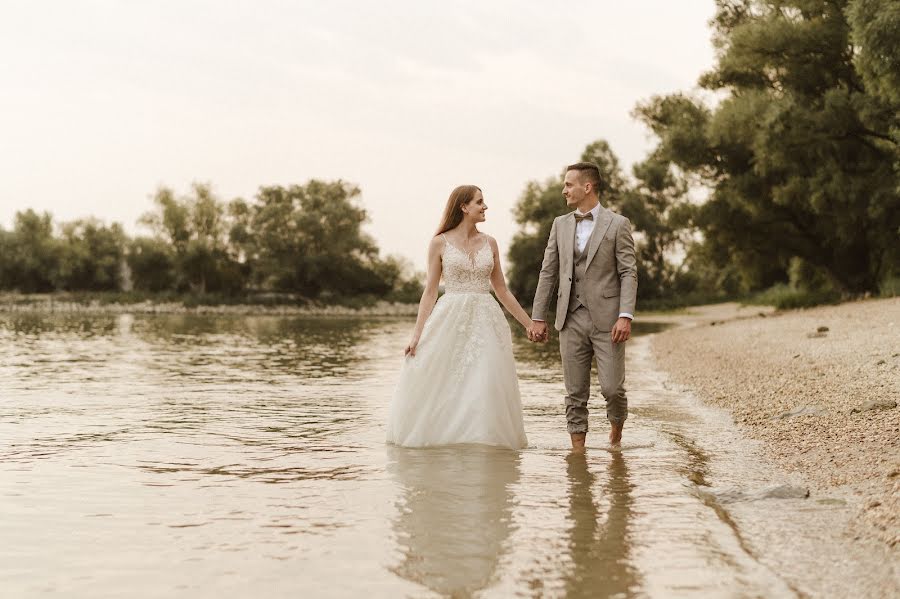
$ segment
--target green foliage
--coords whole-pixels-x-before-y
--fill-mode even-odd
[[[237,253],[228,243],[229,222],[225,204],[213,195],[210,185],[195,183],[191,188],[192,194],[180,198],[167,188],[160,188],[154,197],[157,210],[144,215],[140,222],[154,230],[158,238],[171,248],[172,271],[164,263],[168,258],[159,249],[148,246],[134,247],[138,250],[147,249],[147,260],[138,257],[135,262],[139,267],[134,276],[136,287],[146,289],[157,288],[169,278],[169,272],[174,272],[174,285],[177,290],[189,289],[199,294],[212,293],[237,293],[246,285],[247,269],[239,262]],[[148,268],[155,261],[162,270],[159,274],[152,273]],[[151,278],[145,281],[141,278],[146,275]]]
[[[335,296],[369,294],[382,297],[393,291],[398,284],[399,268],[395,262],[379,260],[376,243],[361,229],[368,215],[358,204],[359,188],[341,181],[331,182],[312,180],[305,185],[261,187],[252,203],[232,203],[231,212],[237,216],[231,231],[232,237],[252,265],[254,282],[261,288],[287,292],[299,292],[310,297],[330,298]]]
[[[784,310],[813,307],[819,305],[836,303],[842,299],[840,295],[832,291],[812,291],[797,289],[787,284],[777,284],[765,290],[752,295],[745,303],[753,305],[770,305],[780,310]]]
[[[714,23],[719,54],[717,67],[702,77],[700,84],[727,94],[714,111],[683,95],[654,98],[638,107],[637,114],[661,139],[655,154],[712,187],[712,194],[693,215],[693,223],[702,234],[705,251],[689,253],[688,269],[700,271],[706,266],[695,260],[713,260],[711,272],[731,271],[730,279],[744,290],[760,289],[788,280],[791,261],[797,257],[828,279],[833,288],[842,293],[859,294],[876,290],[879,281],[897,269],[900,225],[900,204],[896,130],[897,106],[882,90],[892,86],[882,62],[891,43],[883,36],[894,28],[895,7],[871,22],[873,2],[848,3],[858,40],[870,44],[855,57],[845,12],[848,2],[817,0],[720,1]],[[869,60],[874,66],[865,67],[878,74],[878,93],[868,90],[855,66]]]
[[[107,227],[95,219],[86,219],[63,224],[58,247],[58,265],[53,277],[55,290],[87,290],[91,291],[116,290],[120,288],[126,247],[126,236],[121,226],[117,222]]]
[[[879,295],[883,297],[895,297],[900,296],[900,276],[892,276],[884,279],[881,283],[879,291]]]
[[[158,292],[173,289],[176,283],[175,260],[175,252],[171,245],[160,239],[145,237],[138,237],[130,243],[127,258],[127,262],[132,274],[134,289],[139,291]]]
[[[0,287],[26,293],[51,291],[54,287],[54,278],[58,270],[59,262],[59,242],[53,236],[53,225],[51,215],[47,213],[39,214],[30,209],[23,212],[16,212],[14,227],[11,232],[0,231]]]
[[[868,90],[890,103],[895,107],[900,106],[900,4],[894,0],[853,0],[848,3],[846,10],[847,18],[851,27],[851,38],[856,49],[855,64]],[[894,110],[895,118],[899,118],[898,110]]]
[[[91,218],[62,225],[56,237],[51,216],[30,211],[18,213],[13,231],[0,230],[0,289],[18,290],[25,293],[55,291],[106,292],[108,298],[168,297],[191,303],[217,303],[285,301],[295,303],[305,298],[366,304],[379,299],[416,303],[423,289],[410,264],[399,257],[380,258],[375,242],[361,230],[368,215],[358,204],[359,189],[343,182],[312,181],[303,186],[262,187],[253,202],[238,198],[226,204],[217,198],[207,184],[194,184],[187,196],[177,196],[171,189],[160,188],[154,196],[154,210],[142,216],[139,222],[155,233],[129,240],[119,224],[106,226]]]
[[[634,166],[633,171],[635,182],[626,189],[619,207],[621,213],[631,220],[635,238],[639,278],[638,298],[642,303],[648,300],[659,300],[671,294],[682,294],[691,290],[685,286],[691,281],[674,261],[673,254],[685,246],[689,239],[689,228],[694,210],[692,205],[687,202],[688,183],[674,171],[669,163],[652,153],[646,160]]]

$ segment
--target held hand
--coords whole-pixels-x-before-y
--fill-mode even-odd
[[[528,331],[528,337],[531,342],[543,342],[547,341],[549,334],[548,328],[546,322],[540,321],[533,321],[531,326]]]
[[[418,336],[414,336],[406,347],[404,351],[404,356],[415,356],[416,347],[417,347],[419,340]]]
[[[631,319],[624,317],[619,317],[613,327],[611,334],[611,338],[614,343],[619,343],[627,341],[630,337],[631,333]]]

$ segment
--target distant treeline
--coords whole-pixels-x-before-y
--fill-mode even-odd
[[[900,294],[900,3],[895,0],[717,0],[717,11],[712,23],[718,63],[700,78],[701,87],[716,92],[718,102],[713,109],[699,99],[678,93],[654,98],[638,105],[633,114],[653,131],[659,143],[644,161],[632,167],[632,177],[625,177],[608,145],[603,140],[587,146],[581,158],[599,163],[608,183],[602,202],[631,219],[636,231],[639,263],[639,307],[748,295],[766,290],[765,302],[790,307],[870,294]],[[561,177],[529,184],[515,209],[521,231],[510,246],[511,287],[518,297],[532,298],[543,249],[553,217],[567,210],[560,200]],[[706,198],[692,197],[691,188],[709,190]]]
[[[155,235],[130,238],[119,224],[106,225],[92,218],[54,226],[51,215],[28,210],[16,214],[13,231],[0,230],[0,289],[24,292],[134,290],[148,292],[174,292],[231,296],[251,291],[282,293],[317,299],[369,296],[399,301],[417,301],[422,287],[409,264],[396,257],[381,258],[375,242],[360,229],[367,217],[365,210],[357,205],[358,188],[347,183],[311,180],[304,185],[262,187],[252,201],[236,199],[226,203],[215,197],[208,185],[195,184],[188,196],[178,197],[168,188],[159,189],[154,198],[155,209],[140,219]]]

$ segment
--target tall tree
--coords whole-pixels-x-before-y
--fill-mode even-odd
[[[61,237],[59,247],[59,264],[54,280],[56,289],[101,291],[106,290],[116,290],[120,288],[127,238],[121,226],[117,223],[107,226],[95,219],[84,219],[62,224],[61,229]]]
[[[140,236],[130,242],[127,253],[127,262],[130,269],[134,289],[142,291],[157,292],[171,291],[176,289],[178,277],[176,270],[176,263],[175,252],[172,246],[163,239]]]
[[[177,198],[172,190],[165,188],[158,190],[154,198],[156,210],[143,216],[140,222],[153,230],[173,248],[175,269],[180,285],[201,293],[210,292],[235,292],[244,288],[247,271],[238,261],[228,242],[229,223],[225,204],[214,195],[209,184],[194,183],[191,189],[191,195]],[[155,287],[156,283],[140,283],[136,274],[136,286],[141,287]],[[150,250],[150,246],[142,245],[142,249]],[[155,259],[163,259],[157,253]]]
[[[891,133],[897,112],[886,98],[868,91],[856,68],[846,13],[848,2],[835,0],[719,0],[714,26],[718,57],[717,66],[701,78],[701,84],[725,95],[714,111],[683,95],[654,98],[638,107],[637,114],[660,138],[657,155],[702,178],[714,191],[695,217],[710,249],[694,254],[722,261],[721,268],[737,265],[747,289],[787,279],[790,266],[800,260],[809,267],[796,272],[822,273],[842,292],[857,293],[876,290],[879,281],[894,268],[900,215],[896,161],[897,141]]]
[[[361,228],[367,217],[366,211],[358,205],[360,192],[356,186],[340,181],[331,182],[312,180],[303,185],[261,187],[252,204],[238,202],[231,205],[232,212],[240,216],[230,234],[242,244],[242,250],[253,265],[255,282],[261,287],[293,292],[312,297],[328,295],[386,294],[396,283],[394,270],[379,259],[377,245]]]
[[[53,291],[54,287],[54,280],[59,267],[59,242],[53,235],[53,224],[51,215],[47,213],[39,214],[29,209],[23,212],[16,212],[13,231],[0,233],[0,287],[7,289],[16,289],[24,293]]]

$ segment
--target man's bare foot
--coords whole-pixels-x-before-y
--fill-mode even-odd
[[[609,435],[609,440],[611,445],[617,446],[621,444],[624,423],[619,424],[611,423],[611,429]]]
[[[571,433],[570,435],[572,444],[572,448],[574,453],[581,453],[585,451],[585,447],[586,433]]]

